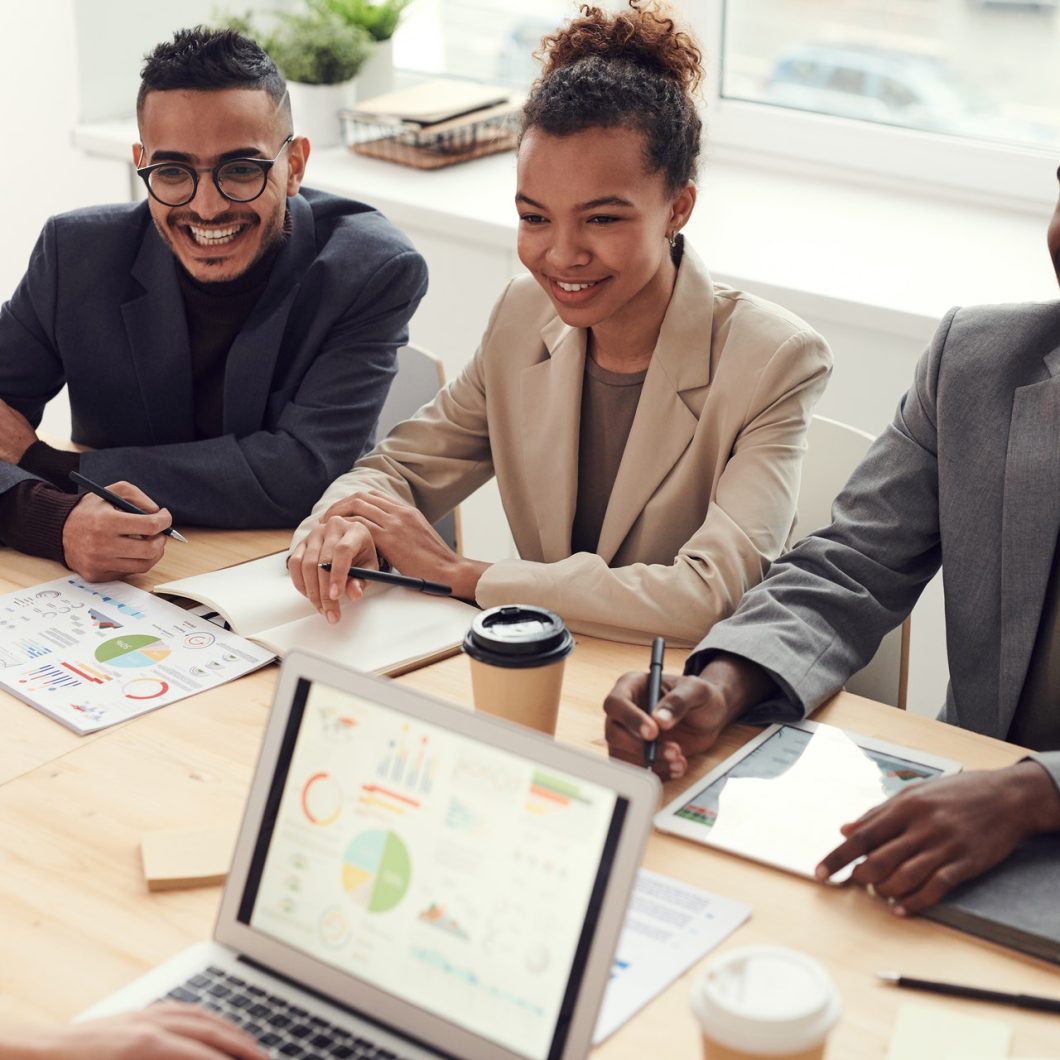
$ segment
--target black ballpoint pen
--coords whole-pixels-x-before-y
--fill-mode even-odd
[[[112,504],[116,508],[129,514],[144,515],[149,514],[131,502],[87,478],[76,471],[70,471],[69,476],[70,480],[89,492]],[[187,543],[187,539],[171,526],[160,532],[178,541]]]
[[[962,998],[987,1001],[1024,1008],[1060,1014],[1060,998],[1056,998],[1008,992],[910,977],[894,972],[879,972],[878,979],[896,986]]]
[[[348,578],[355,578],[403,587],[430,594],[448,596],[452,594],[452,587],[423,579],[368,568],[350,567],[348,573]],[[330,572],[332,568],[331,562],[326,562],[319,565],[323,570]]]
[[[663,637],[655,637],[652,643],[649,673],[648,695],[645,710],[648,716],[652,715],[660,696],[663,664],[665,649],[665,641]],[[646,741],[645,750],[645,766],[650,769],[655,765],[657,740]]]

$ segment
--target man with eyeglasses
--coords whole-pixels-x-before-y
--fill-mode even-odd
[[[235,32],[197,27],[157,46],[145,61],[137,103],[140,139],[131,156],[148,193],[147,202],[85,209],[50,219],[34,250],[27,274],[0,313],[0,541],[22,551],[58,560],[91,581],[148,571],[161,557],[170,523],[227,527],[296,526],[325,487],[369,447],[411,316],[426,288],[426,265],[404,236],[368,205],[301,189],[311,145],[295,134],[286,86],[272,61],[256,44]],[[43,407],[67,384],[75,442],[88,450],[78,454],[54,449],[35,435]],[[68,476],[74,471],[107,486],[147,513],[128,515],[92,494],[78,495]]]

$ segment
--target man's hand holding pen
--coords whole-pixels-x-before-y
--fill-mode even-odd
[[[688,758],[709,750],[725,727],[737,720],[751,706],[765,697],[774,684],[765,670],[737,657],[720,654],[711,660],[700,676],[661,674],[661,696],[649,717],[650,673],[631,672],[619,678],[604,704],[606,718],[605,733],[610,755],[639,765],[645,763],[645,742],[657,741],[654,769],[666,780],[683,776],[688,768]]]
[[[167,539],[163,532],[173,524],[169,510],[159,508],[143,491],[127,482],[119,482],[108,486],[111,491],[142,509],[143,514],[133,514],[117,510],[111,503],[91,493],[86,493],[69,513],[63,528],[63,546],[66,565],[89,582],[113,580],[148,571],[162,558]]]

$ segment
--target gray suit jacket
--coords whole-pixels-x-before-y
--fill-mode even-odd
[[[815,709],[871,658],[883,636],[903,620],[939,566],[943,564],[950,683],[941,719],[998,738],[1006,737],[1021,691],[1035,641],[1060,524],[1060,302],[954,310],[943,320],[890,427],[878,439],[833,506],[833,523],[801,542],[773,565],[764,583],[748,593],[732,618],[714,627],[689,661],[689,672],[699,672],[712,650],[725,650],[753,659],[775,674],[791,694],[791,701],[764,703],[750,720],[765,720]],[[1060,786],[1060,751],[1038,756]],[[1058,703],[1042,703],[1037,709],[1058,710]]]
[[[81,472],[102,484],[128,479],[171,510],[177,522],[228,527],[295,526],[328,484],[372,444],[375,424],[394,372],[396,349],[407,342],[407,323],[426,288],[426,266],[404,236],[372,208],[360,203],[310,191],[288,199],[293,231],[273,266],[268,285],[232,346],[226,364],[222,437],[195,439],[190,348],[176,259],[155,230],[145,203],[92,208],[50,218],[34,250],[27,273],[0,313],[0,396],[36,425],[47,402],[66,384],[71,404],[73,441],[92,448],[81,459]],[[31,475],[10,464],[0,462],[0,493]]]

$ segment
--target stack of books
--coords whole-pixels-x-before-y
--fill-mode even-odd
[[[516,143],[518,114],[521,103],[505,88],[455,80],[435,80],[359,102],[355,109],[342,112],[347,144],[356,153],[423,169],[433,169],[511,149]]]

